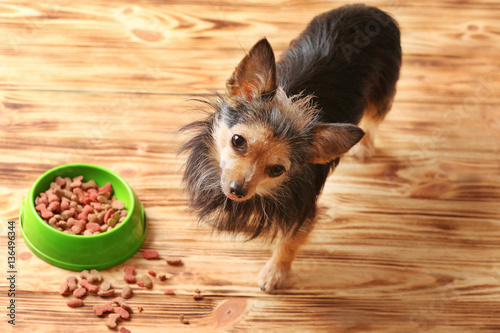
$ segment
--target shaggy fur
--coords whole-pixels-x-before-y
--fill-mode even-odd
[[[401,64],[400,32],[397,25],[391,17],[378,9],[361,5],[349,5],[317,16],[284,53],[276,64],[270,44],[264,39],[258,42],[236,69],[226,86],[226,94],[203,102],[209,108],[207,118],[187,125],[182,130],[195,133],[179,152],[189,152],[183,178],[189,198],[189,204],[199,217],[200,221],[209,223],[217,230],[235,234],[244,233],[251,239],[261,236],[273,238],[279,234],[281,247],[263,270],[261,288],[268,292],[282,283],[298,248],[305,240],[314,223],[317,199],[322,190],[328,175],[338,164],[341,156],[363,137],[363,131],[356,126],[364,115],[376,127],[390,109]],[[290,167],[272,193],[256,194],[244,201],[232,201],[221,189],[221,167],[218,160],[215,138],[217,129],[223,124],[229,128],[239,124],[256,125],[271,131],[274,137],[290,147]],[[373,133],[368,137],[373,140]]]

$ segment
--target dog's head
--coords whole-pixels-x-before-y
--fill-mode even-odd
[[[285,191],[291,177],[299,177],[301,168],[307,163],[320,164],[328,163],[345,153],[361,139],[364,134],[362,130],[352,124],[327,124],[318,121],[318,111],[311,102],[311,96],[289,96],[277,85],[276,74],[276,64],[273,51],[267,40],[263,39],[256,44],[240,63],[226,84],[226,97],[220,107],[214,126],[213,132],[215,143],[213,154],[217,157],[221,171],[221,189],[227,197],[235,201],[246,201],[255,195],[268,196],[277,196],[281,191]]]

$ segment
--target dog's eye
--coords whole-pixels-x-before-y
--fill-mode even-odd
[[[283,166],[279,165],[275,165],[273,166],[272,166],[267,169],[269,176],[274,177],[278,177],[284,173],[285,172],[285,168]]]
[[[246,141],[245,138],[237,134],[233,135],[231,142],[234,147],[238,149],[244,149],[246,145]]]

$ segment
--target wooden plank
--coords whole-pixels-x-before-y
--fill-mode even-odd
[[[0,29],[4,30],[2,59],[4,78],[3,89],[99,91],[104,92],[114,91],[165,94],[205,94],[212,89],[222,90],[225,81],[243,55],[260,36],[268,36],[278,55],[315,15],[332,7],[321,3],[310,4],[305,11],[300,11],[298,4],[282,4],[290,7],[286,16],[276,16],[273,8],[264,3],[240,4],[209,4],[200,6],[202,15],[196,16],[191,8],[200,8],[198,3],[190,3],[161,6],[155,3],[138,6],[74,5],[66,4],[49,9],[28,3],[11,6],[0,22]],[[451,7],[450,3],[441,3],[434,7],[404,3],[389,3],[384,6],[402,22],[404,61],[402,79],[399,85],[398,99],[414,101],[420,97],[414,91],[423,91],[427,101],[450,103],[456,94],[467,94],[480,86],[482,81],[493,82],[499,79],[490,76],[499,74],[491,70],[499,67],[498,52],[499,39],[498,10],[482,10],[487,5]],[[441,20],[439,11],[435,7],[451,11],[450,19]],[[16,68],[22,68],[31,75],[18,75]],[[442,82],[439,89],[431,89],[435,81]],[[498,94],[490,93],[490,98],[498,103]],[[216,42],[218,49],[211,47]]]
[[[120,173],[132,187],[146,208],[150,230],[142,250],[127,262],[143,274],[151,269],[172,274],[167,282],[156,281],[152,291],[133,286],[137,294],[129,302],[145,309],[120,324],[135,332],[176,331],[418,332],[499,331],[500,207],[500,129],[499,24],[500,8],[495,0],[463,1],[366,1],[393,13],[401,25],[404,62],[395,105],[378,132],[376,157],[362,164],[347,155],[329,179],[319,200],[321,219],[294,263],[289,288],[274,296],[262,293],[256,283],[257,274],[271,254],[270,247],[263,241],[248,242],[212,233],[189,213],[181,182],[184,157],[176,154],[186,136],[176,132],[181,126],[204,116],[189,99],[196,95],[213,96],[213,89],[220,91],[235,65],[258,38],[267,35],[279,55],[314,15],[345,3],[318,1],[241,2],[188,0],[184,1],[95,1],[88,3],[57,0],[41,3],[0,1],[0,72],[0,197],[0,260],[6,263],[8,220],[17,224],[16,261],[18,270],[16,287],[17,325],[12,332],[108,332],[101,319],[92,314],[92,306],[105,302],[96,296],[86,296],[83,309],[69,309],[58,292],[61,281],[71,272],[51,266],[32,254],[20,236],[18,221],[20,205],[32,183],[47,169],[65,163],[82,162],[99,164]],[[169,267],[164,260],[147,261],[141,256],[144,249],[157,249],[162,256],[182,256],[185,266]],[[118,290],[124,286],[123,264],[101,272]],[[0,280],[0,304],[9,302],[7,279]],[[198,287],[206,297],[197,303],[192,297]],[[181,325],[178,315],[185,314],[191,325]],[[0,327],[8,329],[4,309]],[[163,295],[166,288],[176,291],[176,296]]]

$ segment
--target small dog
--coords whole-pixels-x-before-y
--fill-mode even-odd
[[[276,247],[271,258],[259,274],[258,281],[262,290],[268,293],[285,286],[287,276],[298,249],[306,240],[315,223],[317,199],[329,174],[338,164],[341,156],[359,142],[357,156],[362,159],[371,155],[374,149],[373,142],[377,127],[391,108],[401,65],[400,33],[397,23],[386,13],[376,8],[363,5],[348,5],[317,16],[276,62],[272,48],[266,38],[257,42],[236,68],[226,84],[226,94],[205,102],[212,109],[206,119],[186,125],[183,129],[196,131],[193,137],[185,143],[179,152],[189,152],[183,179],[188,193],[190,206],[198,213],[200,221],[208,222],[218,231],[247,234],[250,240],[262,235],[276,241]]]

